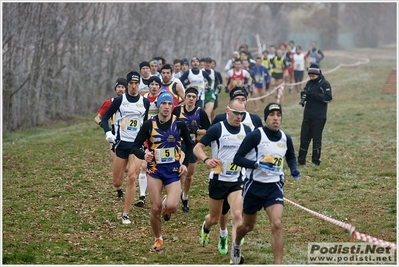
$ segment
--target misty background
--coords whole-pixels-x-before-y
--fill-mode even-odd
[[[272,45],[293,40],[306,53],[314,39],[321,50],[344,50],[360,48],[374,48],[386,45],[397,45],[397,3],[280,3],[209,3],[2,3],[3,51],[3,96],[3,132],[32,127],[54,119],[65,119],[97,111],[105,99],[114,96],[113,84],[118,77],[125,77],[130,70],[139,70],[140,61],[148,61],[157,56],[162,56],[171,64],[175,58],[210,57],[217,61],[219,71],[224,75],[223,67],[233,51],[238,49],[239,45],[247,43],[253,56]]]

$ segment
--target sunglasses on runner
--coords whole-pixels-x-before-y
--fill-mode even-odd
[[[239,111],[232,109],[228,106],[227,107],[228,109],[233,112],[234,115],[239,116],[239,115],[244,116],[246,112],[247,111]]]

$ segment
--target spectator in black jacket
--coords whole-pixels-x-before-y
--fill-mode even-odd
[[[300,104],[305,105],[300,137],[300,145],[298,159],[298,165],[306,165],[306,157],[310,141],[313,140],[312,161],[312,165],[316,166],[320,165],[320,161],[322,141],[322,134],[327,118],[327,106],[330,101],[332,101],[332,90],[329,82],[326,80],[317,64],[311,64],[308,70],[308,74],[310,79],[301,93],[301,100]]]

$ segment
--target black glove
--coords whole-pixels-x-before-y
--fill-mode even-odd
[[[103,128],[102,123],[102,121],[101,121],[97,124],[102,128]]]
[[[198,129],[196,127],[192,126],[188,126],[189,130],[189,133],[192,134],[196,134],[196,133]]]
[[[225,93],[229,93],[229,89],[227,85],[225,88]]]
[[[307,93],[307,92],[303,90],[303,91],[300,92],[300,93],[302,99],[303,95]]]

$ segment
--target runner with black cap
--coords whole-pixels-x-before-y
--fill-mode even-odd
[[[102,123],[104,131],[106,135],[106,141],[114,144],[113,146],[116,156],[113,162],[113,179],[115,187],[120,187],[123,182],[123,178],[126,166],[129,162],[126,194],[124,208],[122,216],[122,224],[131,224],[128,214],[135,198],[136,180],[141,164],[141,160],[134,155],[131,148],[134,141],[143,123],[148,117],[148,113],[150,104],[149,100],[138,94],[138,90],[140,79],[140,75],[137,71],[132,71],[127,74],[126,80],[128,88],[126,93],[114,99],[111,105],[102,118]],[[111,132],[107,122],[116,112],[115,135]]]
[[[139,90],[139,94],[141,94],[148,93],[149,89],[149,78],[151,77],[150,66],[149,62],[145,61],[144,61],[139,64],[140,70],[140,79]]]
[[[116,95],[115,97],[108,99],[104,102],[98,111],[97,115],[94,119],[94,120],[99,126],[103,128],[102,123],[102,117],[107,110],[108,109],[115,98],[125,93],[127,89],[127,83],[125,78],[118,78],[114,84],[114,88]],[[116,118],[115,113],[112,117],[111,122],[111,130],[114,135],[115,132],[114,123]],[[117,196],[120,201],[123,197],[123,193],[121,187],[117,187]],[[111,161],[113,162],[115,155],[114,151],[112,151],[112,144],[110,144],[110,151]]]
[[[269,103],[264,110],[264,116],[265,126],[258,128],[246,135],[234,157],[233,162],[236,165],[246,169],[246,179],[243,191],[243,215],[242,224],[237,228],[235,237],[232,242],[231,257],[233,264],[239,264],[241,260],[241,241],[247,233],[253,230],[256,225],[258,212],[264,208],[269,219],[272,237],[271,244],[274,260],[274,264],[281,264],[283,255],[283,232],[282,221],[284,202],[283,180],[284,178],[284,161],[286,161],[290,169],[291,174],[296,182],[300,178],[301,174],[297,169],[297,165],[293,143],[291,137],[279,129],[282,119],[282,107],[277,103]]]

